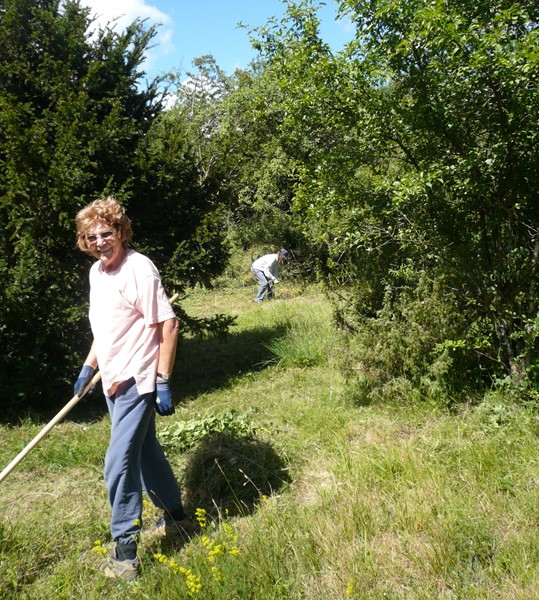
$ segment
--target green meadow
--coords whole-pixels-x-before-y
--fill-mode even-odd
[[[237,317],[227,336],[186,338],[180,342],[174,375],[177,409],[171,418],[158,418],[159,435],[182,486],[186,504],[201,524],[201,533],[179,548],[154,543],[149,533],[158,515],[149,504],[145,506],[140,553],[144,573],[134,585],[107,579],[99,573],[100,555],[110,542],[109,513],[102,472],[110,425],[99,389],[76,407],[0,485],[0,597],[7,599],[198,598],[206,600],[285,599],[526,599],[539,597],[539,540],[537,534],[539,495],[538,418],[534,408],[495,393],[450,406],[397,395],[369,404],[360,400],[356,385],[343,375],[348,349],[344,334],[334,329],[332,307],[319,288],[280,283],[275,301],[254,305],[254,283],[247,279],[233,286],[221,285],[211,291],[195,290],[182,300],[182,307],[192,316],[228,315]],[[47,423],[34,415],[21,415],[20,424],[0,429],[0,454],[6,465]]]

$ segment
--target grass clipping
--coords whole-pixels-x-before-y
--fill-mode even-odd
[[[208,511],[228,511],[229,515],[250,514],[260,499],[273,493],[289,481],[287,466],[270,444],[251,435],[239,436],[224,432],[218,432],[206,436],[188,459],[184,476],[184,488],[189,505],[203,508]]]

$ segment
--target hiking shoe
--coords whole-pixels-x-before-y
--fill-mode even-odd
[[[198,525],[189,518],[185,518],[181,520],[173,520],[166,512],[166,514],[157,521],[154,531],[154,535],[159,538],[172,542],[181,541],[187,542],[191,538],[198,533],[199,529]]]
[[[121,579],[127,582],[133,582],[140,574],[140,563],[138,558],[131,560],[120,560],[117,556],[117,549],[115,546],[111,551],[111,553],[105,560],[101,568],[101,572],[108,577]]]

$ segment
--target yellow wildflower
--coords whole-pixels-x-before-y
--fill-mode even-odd
[[[108,554],[107,551],[102,545],[100,540],[96,540],[93,547],[91,551],[96,553],[103,557],[104,557]]]
[[[193,574],[191,570],[184,567],[179,567],[179,571],[185,576],[186,580],[186,584],[190,595],[194,595],[198,593],[202,590],[202,585],[201,581],[199,577]]]
[[[206,528],[207,526],[207,513],[205,509],[201,508],[197,508],[195,511],[195,515],[198,522],[201,528]]]
[[[221,556],[224,555],[223,546],[222,544],[212,544],[212,548],[208,547],[208,560],[211,562],[215,561],[217,556]]]
[[[234,543],[236,542],[238,538],[238,534],[234,532],[233,528],[227,523],[223,523],[222,527],[224,532],[225,532],[226,536],[230,542]]]
[[[162,554],[157,553],[152,556],[159,562],[167,566],[176,574],[180,574],[185,577],[189,595],[192,596],[199,593],[202,589],[202,584],[200,578],[194,574],[191,570],[176,563],[174,558],[168,559]]]

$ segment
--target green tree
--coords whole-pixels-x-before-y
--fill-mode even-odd
[[[165,112],[158,117],[137,150],[136,167],[138,172],[136,189],[129,204],[129,213],[135,224],[136,247],[150,256],[157,264],[162,266],[161,273],[166,284],[177,291],[184,291],[187,286],[198,284],[209,287],[214,276],[222,272],[227,263],[229,255],[224,233],[225,223],[220,178],[213,171],[203,174],[197,157],[189,141],[189,135],[184,122]]]
[[[536,209],[538,157],[534,149],[538,129],[535,114],[539,106],[536,83],[539,66],[536,2],[464,2],[359,2],[343,1],[357,25],[357,42],[346,58],[361,63],[361,74],[373,86],[383,80],[385,91],[369,109],[384,126],[368,129],[368,135],[379,151],[389,151],[398,158],[399,169],[383,183],[390,186],[391,207],[402,245],[421,248],[420,258],[428,257],[428,271],[449,290],[457,290],[460,308],[469,315],[468,326],[487,321],[495,343],[488,350],[512,374],[531,364],[535,356],[533,345],[526,344],[526,330],[537,317],[538,237],[539,214]]]
[[[221,248],[216,238],[220,233],[207,214],[216,210],[194,183],[197,172],[192,160],[168,139],[156,141],[159,124],[153,125],[163,108],[159,80],[151,81],[144,89],[140,84],[144,54],[156,31],[137,20],[121,32],[108,28],[96,31],[87,11],[76,2],[53,0],[2,0],[0,7],[0,215],[3,225],[0,235],[0,343],[4,349],[0,356],[1,393],[13,406],[31,400],[34,405],[57,401],[69,391],[68,385],[79,368],[80,354],[87,350],[89,335],[86,311],[88,261],[74,246],[74,216],[78,209],[101,194],[112,193],[127,204],[134,221],[136,238],[163,270],[171,273],[166,284],[177,286],[193,280],[199,266],[206,269],[198,278],[205,279],[222,268],[225,258],[201,260],[178,273],[179,269],[164,263],[172,259],[180,242],[196,245],[190,236],[205,235],[198,243],[206,248],[206,255]],[[169,149],[180,154],[166,156]]]
[[[351,305],[360,319],[385,314],[390,331],[391,309],[408,296],[433,288],[457,316],[452,325],[431,336],[431,362],[442,343],[464,346],[514,374],[532,366],[536,356],[534,342],[537,332],[538,218],[536,207],[538,159],[534,149],[537,135],[538,8],[533,2],[433,2],[389,0],[343,0],[340,5],[356,25],[356,41],[335,57],[320,38],[316,9],[310,2],[290,3],[285,27],[259,31],[261,47],[289,93],[285,109],[297,139],[311,140],[310,152],[302,156],[303,174],[296,196],[296,207],[303,219],[305,235],[326,248],[325,277],[352,285]],[[421,319],[418,312],[407,313],[408,323]]]
[[[194,61],[195,72],[187,72],[186,77],[177,76],[175,102],[167,114],[168,119],[184,123],[188,141],[196,160],[203,182],[209,175],[217,185],[218,196],[227,207],[228,232],[235,243],[244,248],[259,245],[288,244],[295,236],[291,212],[294,180],[294,163],[282,148],[280,99],[282,92],[278,89],[262,63],[254,61],[247,69],[237,69],[230,75],[226,75],[211,56],[203,56]]]

